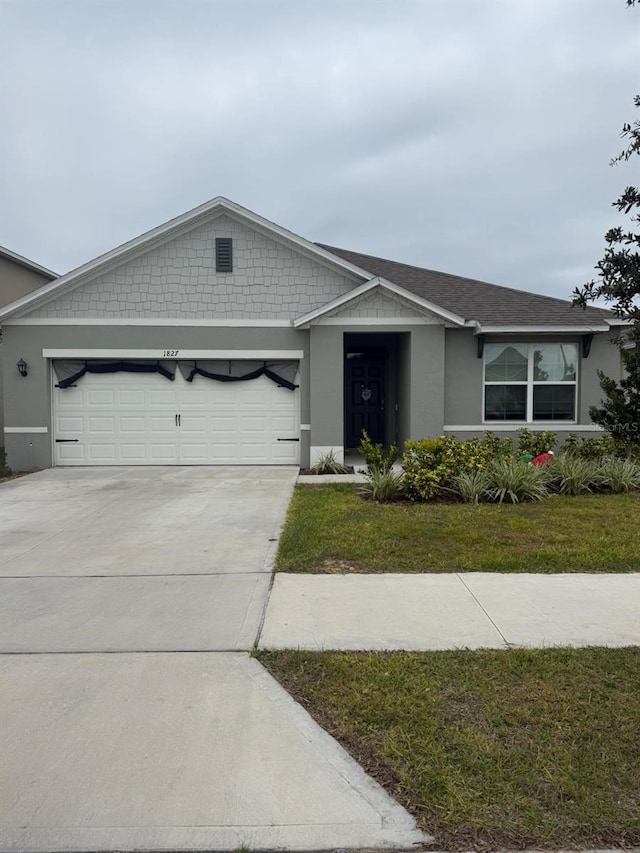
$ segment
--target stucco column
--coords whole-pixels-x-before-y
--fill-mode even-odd
[[[335,326],[313,326],[310,331],[310,416],[311,420],[310,457],[312,466],[321,453],[333,450],[338,459],[343,460],[344,448],[344,352],[343,329]]]
[[[411,331],[410,344],[410,370],[411,374],[410,393],[410,439],[415,440],[437,436],[443,433],[444,416],[444,327],[440,325],[424,325],[416,327]]]

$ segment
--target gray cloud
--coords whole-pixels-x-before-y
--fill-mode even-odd
[[[603,249],[603,233],[616,221],[610,203],[632,178],[631,166],[609,169],[609,159],[620,147],[617,132],[633,116],[632,98],[636,90],[640,15],[622,2],[604,4],[595,0],[423,0],[330,0],[199,2],[122,2],[6,0],[0,3],[0,108],[4,121],[0,136],[0,242],[44,265],[64,271],[216,195],[222,194],[309,238],[412,263],[565,297],[589,276]]]

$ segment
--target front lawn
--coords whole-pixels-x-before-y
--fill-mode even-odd
[[[574,497],[555,496],[545,501],[515,505],[422,503],[418,504],[380,504],[360,498],[354,485],[330,485],[296,487],[281,538],[276,564],[277,571],[296,572],[453,572],[457,571],[516,572],[621,572],[640,571],[640,495],[636,493]]]
[[[494,849],[535,847],[613,847],[640,844],[640,648],[608,649],[591,648],[463,652],[399,653],[337,653],[259,652],[256,656],[335,738],[417,818],[422,828],[436,837],[437,849]]]

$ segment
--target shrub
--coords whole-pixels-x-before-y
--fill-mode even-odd
[[[379,468],[371,468],[367,474],[367,480],[359,490],[360,494],[381,503],[393,501],[399,499],[403,494],[403,484],[404,476],[403,472],[397,473],[390,469],[386,470]]]
[[[548,473],[543,466],[533,466],[521,460],[495,460],[487,472],[489,482],[486,492],[487,496],[490,501],[501,503],[507,501],[515,504],[525,501],[542,500],[548,496],[549,492],[547,487]]]
[[[481,439],[471,439],[472,442],[476,442],[487,460],[494,459],[509,459],[513,458],[514,452],[514,440],[508,437],[500,438],[490,431],[487,431]]]
[[[386,452],[381,444],[374,444],[365,430],[363,430],[359,451],[365,458],[368,473],[375,471],[387,472],[391,470],[398,458],[399,452],[397,446],[391,445]]]
[[[0,473],[7,473],[8,470],[6,466],[6,453],[4,447],[0,447]]]
[[[590,459],[586,459],[570,453],[562,453],[556,457],[551,464],[545,466],[549,479],[549,487],[558,493],[575,496],[595,490],[599,487],[601,479],[597,463]]]
[[[330,450],[320,456],[314,465],[310,469],[313,473],[318,475],[325,474],[342,474],[347,473],[347,468],[337,460],[333,450]]]
[[[518,449],[521,454],[530,454],[534,457],[553,449],[557,443],[557,433],[548,431],[531,432],[530,428],[524,427],[518,430]]]
[[[602,461],[598,468],[600,483],[603,488],[614,493],[622,493],[640,489],[640,464],[630,459],[609,458]]]
[[[579,437],[574,433],[570,433],[566,438],[562,448],[564,454],[590,460],[600,460],[604,457],[617,455],[618,449],[615,439],[610,435],[606,434],[599,437]]]
[[[466,503],[477,503],[487,499],[487,493],[490,483],[490,474],[485,470],[479,470],[467,472],[458,475],[453,478],[451,491],[462,499]]]
[[[405,472],[405,489],[407,496],[412,500],[431,500],[443,491],[456,491],[454,479],[462,475],[486,469],[495,459],[511,460],[513,451],[513,442],[509,439],[499,439],[490,432],[480,439],[476,438],[461,442],[452,436],[441,436],[435,439],[427,439],[415,442],[406,441],[403,457],[403,465]]]

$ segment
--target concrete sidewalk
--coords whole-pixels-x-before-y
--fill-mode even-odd
[[[523,574],[463,573],[459,574],[358,574],[336,575],[276,574],[258,647],[268,649],[343,650],[423,650],[600,645],[605,646],[640,645],[640,574]]]

